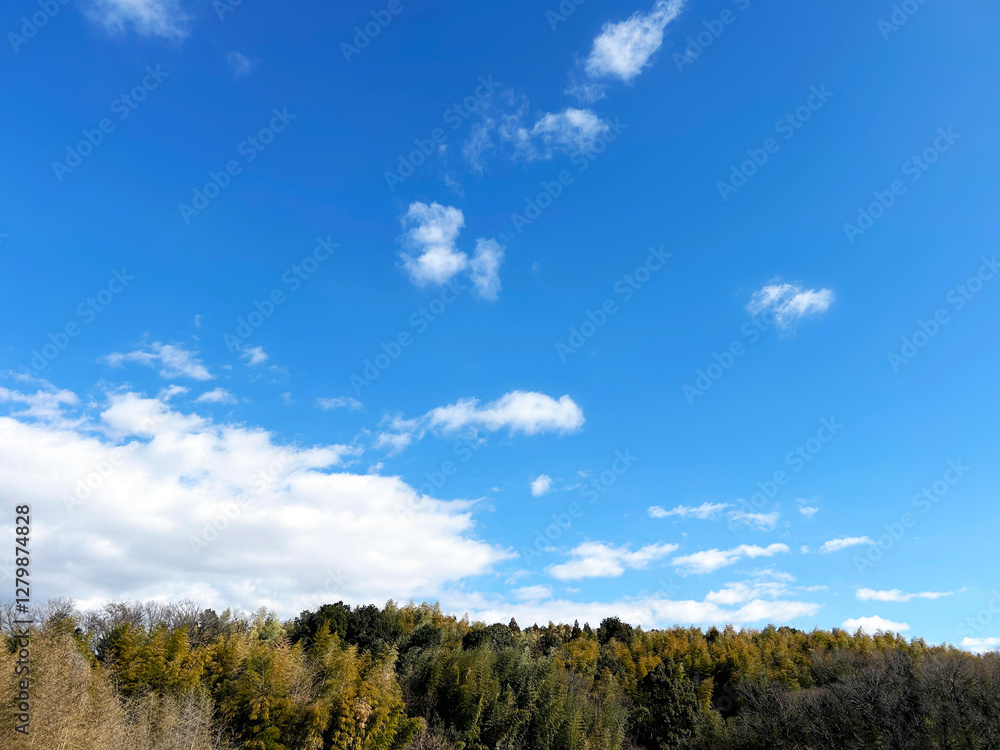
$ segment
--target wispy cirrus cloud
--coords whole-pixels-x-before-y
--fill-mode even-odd
[[[513,99],[513,103],[498,111],[487,113],[473,127],[462,151],[472,171],[483,173],[486,163],[486,155],[491,152],[506,153],[514,160],[536,161],[552,159],[557,153],[570,154],[591,154],[597,142],[612,130],[611,125],[589,109],[569,107],[559,111],[543,113],[532,123],[529,117],[527,101],[523,99]]]
[[[875,543],[872,539],[866,536],[859,537],[840,537],[826,542],[821,546],[820,551],[824,553],[830,553],[839,551],[853,546],[866,545],[874,545]]]
[[[234,51],[227,55],[227,61],[232,69],[234,76],[238,78],[248,75],[253,69],[258,62],[250,59],[238,51]]]
[[[820,315],[826,312],[835,299],[834,293],[829,289],[805,289],[797,284],[782,283],[778,278],[754,293],[746,309],[754,316],[766,314],[773,314],[776,325],[784,329],[790,328],[804,318],[811,315]]]
[[[65,419],[63,412],[64,407],[78,404],[80,400],[76,394],[66,389],[57,389],[46,381],[36,379],[30,376],[26,376],[26,382],[37,383],[37,390],[32,393],[27,393],[0,386],[0,403],[14,403],[22,405],[23,409],[14,413],[14,416],[38,419],[54,422]]]
[[[321,397],[316,399],[316,407],[322,410],[327,411],[339,409],[358,410],[363,409],[363,403],[352,397],[333,397],[331,398]]]
[[[710,503],[706,502],[699,506],[693,507],[679,505],[669,510],[659,506],[652,506],[646,511],[651,518],[659,518],[676,517],[684,519],[691,518],[706,520],[717,517],[721,512],[730,507],[728,503]]]
[[[734,529],[741,528],[748,528],[766,531],[773,530],[777,524],[781,514],[776,510],[766,513],[756,513],[739,510],[735,510],[728,514],[728,523],[729,527]]]
[[[195,403],[236,404],[238,399],[231,392],[224,388],[219,387],[202,394],[195,399]]]
[[[115,352],[104,357],[103,362],[116,369],[126,363],[134,363],[155,369],[160,368],[160,376],[164,378],[183,377],[201,381],[212,380],[213,376],[198,357],[198,352],[186,350],[182,346],[155,342],[146,347],[130,352]]]
[[[141,36],[157,36],[165,39],[182,40],[188,36],[191,18],[178,0],[92,0],[84,9],[85,14],[91,19],[100,23],[113,32],[122,33],[130,29]]]

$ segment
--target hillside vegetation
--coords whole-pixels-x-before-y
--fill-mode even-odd
[[[53,602],[37,613],[31,636],[30,736],[15,733],[16,657],[12,638],[0,653],[0,683],[6,707],[0,715],[0,744],[3,748],[91,750],[591,750],[691,748],[701,750],[983,749],[1000,747],[1000,657],[995,653],[980,657],[895,636],[768,627],[762,630],[672,628],[644,632],[612,617],[599,624],[518,627],[517,623],[486,625],[448,616],[432,605],[325,606],[285,623],[263,610],[251,616],[178,605],[113,603],[96,612],[77,613],[68,602]],[[8,636],[14,616],[9,608],[1,614]]]

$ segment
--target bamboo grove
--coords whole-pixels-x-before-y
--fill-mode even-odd
[[[8,707],[0,716],[0,746],[28,750],[453,750],[734,750],[971,749],[1000,747],[1000,655],[979,656],[894,635],[768,627],[759,630],[677,628],[645,631],[610,617],[597,626],[485,624],[444,615],[436,605],[370,606],[325,605],[285,623],[264,609],[252,615],[204,610],[190,604],[110,603],[98,611],[79,613],[70,602],[52,602],[36,613],[31,635],[32,721],[28,738],[13,732],[14,642],[0,656],[0,685]],[[0,614],[7,635],[15,616],[9,608]]]

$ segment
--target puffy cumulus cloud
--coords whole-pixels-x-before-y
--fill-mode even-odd
[[[899,589],[887,590],[875,590],[868,588],[860,588],[856,593],[856,599],[863,601],[898,602],[908,602],[914,599],[922,599],[935,600],[953,595],[956,592],[933,592],[905,593]]]
[[[678,517],[683,519],[692,518],[703,520],[707,520],[715,517],[724,510],[730,506],[725,503],[710,503],[706,502],[699,506],[693,507],[678,505],[669,511],[659,506],[653,506],[649,508],[647,512],[650,517],[657,518]]]
[[[137,34],[147,36],[156,36],[166,39],[183,39],[188,35],[190,18],[178,0],[94,0],[86,8],[85,12],[88,17],[102,24],[108,29],[117,33],[123,33],[128,29],[134,30]]]
[[[512,554],[477,539],[469,503],[424,497],[397,477],[352,473],[348,467],[357,452],[342,445],[301,446],[281,443],[265,429],[220,422],[176,409],[166,400],[173,392],[153,398],[126,390],[108,393],[104,405],[83,407],[65,394],[58,399],[67,413],[58,418],[41,410],[0,415],[0,482],[7,493],[35,507],[35,539],[46,551],[46,565],[36,571],[37,597],[74,596],[86,607],[109,599],[196,598],[211,606],[273,607],[286,616],[337,598],[355,602],[383,601],[388,598],[437,599],[450,583],[485,572]],[[5,389],[3,403],[28,405],[52,398],[50,390],[31,395]]]
[[[551,490],[552,484],[552,479],[549,475],[542,474],[532,481],[530,485],[531,489],[531,494],[535,497],[539,497],[546,494]]]
[[[269,359],[269,355],[265,351],[262,346],[255,346],[253,347],[246,347],[242,352],[240,356],[251,366],[255,366],[264,363]]]
[[[465,223],[463,212],[455,207],[445,206],[435,202],[429,205],[421,202],[413,202],[401,222],[405,231],[404,242],[415,254],[406,253],[402,255],[404,266],[414,283],[420,285],[445,283],[468,266],[468,257],[457,249],[456,245],[459,234]]]
[[[453,404],[433,409],[421,417],[410,419],[398,415],[384,420],[384,430],[376,437],[375,446],[398,452],[421,438],[429,431],[445,434],[461,432],[476,434],[481,430],[491,432],[507,429],[510,434],[534,435],[546,432],[568,433],[578,431],[584,423],[583,411],[567,394],[557,399],[539,392],[513,391],[492,402],[482,405],[477,398],[462,399]]]
[[[834,293],[830,289],[806,290],[798,284],[781,283],[777,280],[754,293],[746,309],[754,316],[765,314],[773,315],[776,323],[780,328],[787,329],[808,315],[820,315],[825,313],[835,299]]]
[[[830,553],[839,551],[853,546],[864,545],[875,545],[874,541],[865,535],[860,537],[840,537],[826,542],[821,546],[820,551],[824,553]]]
[[[909,630],[910,626],[906,623],[895,622],[878,616],[873,616],[869,617],[864,617],[847,619],[842,624],[842,628],[855,633],[859,629],[868,634],[873,635],[879,632],[891,632],[900,633]]]
[[[237,404],[237,399],[231,392],[224,388],[219,387],[202,394],[195,399],[195,403]]]
[[[981,638],[965,637],[960,644],[961,648],[980,654],[990,651],[1000,650],[1000,638],[996,637]]]
[[[641,73],[650,62],[650,58],[662,47],[665,27],[680,14],[686,4],[685,0],[658,0],[650,13],[638,12],[625,21],[605,24],[600,34],[596,37],[584,67],[587,74],[595,78],[613,77],[628,82]]]
[[[445,284],[459,274],[468,270],[477,293],[485,299],[496,300],[501,289],[499,270],[504,258],[504,247],[494,239],[478,238],[473,259],[457,248],[458,237],[465,224],[464,214],[460,209],[435,203],[413,202],[401,221],[404,231],[402,241],[407,250],[401,254],[403,266],[413,283],[419,286]]]
[[[751,580],[727,583],[719,590],[712,590],[705,598],[706,602],[722,605],[730,606],[761,599],[778,599],[792,595],[790,584],[796,580],[790,575],[766,569],[756,572]]]
[[[702,574],[710,573],[722,568],[730,566],[746,558],[772,557],[777,554],[790,552],[789,547],[784,544],[777,543],[764,547],[753,545],[743,545],[727,550],[712,549],[674,558],[673,564],[681,573]]]
[[[701,627],[733,625],[738,627],[764,623],[789,624],[805,618],[813,618],[822,607],[814,602],[789,599],[756,598],[731,605],[705,600],[677,600],[664,596],[630,597],[609,601],[574,601],[558,598],[510,603],[491,597],[477,594],[453,597],[450,606],[468,613],[471,619],[486,622],[506,622],[512,617],[522,624],[537,622],[588,622],[595,625],[607,617],[616,616],[626,622],[646,628],[663,628],[677,625]]]
[[[611,128],[592,111],[573,108],[568,108],[562,112],[545,114],[536,122],[531,131],[531,135],[539,140],[543,148],[543,158],[550,158],[555,150],[570,153],[589,153],[598,139]]]
[[[679,547],[674,544],[655,544],[646,546],[632,553],[628,546],[616,546],[599,542],[586,542],[571,550],[569,554],[571,559],[565,563],[549,566],[547,570],[548,574],[559,581],[578,580],[586,578],[617,577],[623,574],[626,569],[646,569],[650,564],[666,557]]]
[[[134,363],[153,368],[160,368],[160,376],[164,378],[173,378],[184,377],[202,381],[210,380],[214,377],[197,356],[198,352],[189,351],[180,346],[154,342],[147,347],[126,353],[115,352],[106,356],[104,360],[109,366],[117,368],[126,363]]]

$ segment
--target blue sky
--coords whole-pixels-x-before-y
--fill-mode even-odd
[[[448,2],[241,4],[164,0],[15,3],[3,13],[3,180],[0,184],[0,317],[0,471],[5,502],[33,504],[36,596],[73,596],[86,605],[112,598],[196,597],[208,605],[271,606],[287,617],[324,601],[439,600],[446,609],[491,621],[591,620],[614,613],[650,628],[678,623],[886,628],[979,650],[1000,645],[996,583],[996,364],[998,191],[996,8],[988,3],[763,3],[758,0],[483,4]]]

